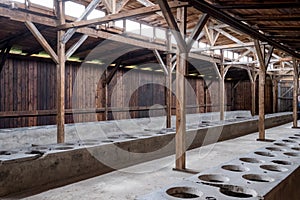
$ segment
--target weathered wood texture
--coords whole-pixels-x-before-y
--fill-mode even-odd
[[[0,73],[0,128],[18,127],[55,124],[56,106],[56,67],[54,63],[48,59],[44,59],[38,58],[29,60],[21,57],[11,57],[7,61],[3,69]],[[108,120],[145,117],[151,117],[165,115],[165,88],[164,90],[165,78],[162,73],[138,70],[131,70],[120,68],[116,73],[108,87]],[[65,119],[66,123],[96,121],[105,120],[105,104],[103,78],[104,68],[98,65],[89,64],[73,63],[67,62],[65,76],[65,104],[66,112]],[[187,77],[186,86],[186,90],[187,96],[186,100],[187,104],[186,112],[187,114],[219,111],[219,85],[217,80],[212,82],[209,80],[204,81],[202,78],[192,77]],[[250,110],[252,105],[248,102],[251,96],[250,87],[250,81],[242,81],[234,88],[235,84],[232,82],[225,82],[225,92],[226,96],[225,100],[226,110]],[[266,87],[266,113],[272,112],[272,89],[271,84],[267,78]],[[172,114],[175,115],[175,105],[176,101],[174,84],[173,86],[172,109]],[[205,82],[208,87],[205,95]]]

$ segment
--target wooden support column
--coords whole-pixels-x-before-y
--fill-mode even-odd
[[[251,112],[252,116],[255,116],[256,112],[256,88],[255,84],[256,86],[256,82],[254,79],[251,83]]]
[[[186,108],[185,102],[186,104],[185,97],[185,81],[186,65],[187,53],[179,53],[178,51],[177,56],[176,78],[176,100],[177,98],[176,105],[176,158],[176,169],[183,170],[186,168],[186,149],[185,145],[186,127],[186,111],[185,106]]]
[[[296,59],[294,57],[293,60],[293,66],[294,70],[293,83],[293,128],[297,128],[298,126],[297,120],[298,104],[298,94],[299,78],[299,74],[298,63]]]
[[[275,76],[274,78],[273,76],[272,83],[272,93],[273,101],[273,105],[272,109],[273,113],[276,113],[277,112],[277,108],[278,102],[277,104],[278,90],[278,81]]]
[[[170,52],[172,48],[171,36],[171,32],[169,31],[168,30],[166,34],[168,50],[169,51],[167,55],[166,56],[166,62],[168,73],[168,75],[164,77],[166,77],[166,128],[171,128],[172,108],[172,65],[172,55]]]
[[[259,140],[265,140],[265,98],[265,84],[266,68],[262,50],[258,40],[254,40],[256,51],[259,61],[260,65],[259,70],[259,128],[258,126],[259,132]]]
[[[176,141],[176,169],[181,170],[186,170],[186,102],[185,79],[188,54],[186,51],[186,46],[185,41],[184,44],[179,45],[177,49],[176,58],[177,62],[176,71],[176,99],[177,97],[176,106],[176,137],[175,135]],[[179,22],[179,33],[181,37],[181,41],[184,41],[186,31],[186,8],[177,8],[177,22]]]
[[[265,138],[265,102],[265,80],[266,72],[264,68],[264,66],[260,66],[259,75],[259,138],[260,140],[264,140]]]
[[[224,66],[223,62],[224,64],[224,57],[223,50],[221,50],[221,54],[220,58],[221,56],[220,73],[220,120],[224,120],[225,110],[225,79]]]
[[[65,45],[62,41],[65,31],[61,30],[59,30],[57,36],[57,44],[58,42],[57,49],[58,58],[57,71],[57,142],[60,143],[64,143],[65,141],[65,132],[64,128],[65,122]],[[64,5],[64,1],[60,0],[57,0],[57,9],[59,21],[59,24],[64,24],[65,22]]]

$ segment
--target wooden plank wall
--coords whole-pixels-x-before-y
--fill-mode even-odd
[[[279,85],[278,86],[278,97],[279,95],[278,102],[278,110],[279,112],[292,111],[293,92],[294,91],[290,88],[293,86],[293,81],[280,81]]]
[[[20,127],[29,126],[55,124],[56,103],[56,66],[48,59],[37,58],[35,59],[30,59],[22,57],[16,57],[8,59],[3,69],[0,73],[0,128]],[[108,86],[108,120],[158,116],[165,115],[165,111],[163,107],[165,104],[165,76],[161,73],[138,70],[131,70],[120,68],[117,72]],[[66,63],[66,97],[65,101],[66,115],[66,123],[96,121],[105,120],[105,91],[103,83],[105,79],[104,68],[98,65],[89,64],[73,63]],[[225,104],[227,106],[226,110],[250,110],[251,106],[249,102],[250,96],[250,81],[240,82],[234,91],[232,91],[233,83],[229,82],[225,84],[227,98]],[[205,112],[204,97],[204,80],[201,78],[191,77],[187,77],[186,92],[187,90],[187,113],[201,113]],[[206,80],[206,84],[209,84],[206,97],[206,107],[207,112],[219,112],[219,82]],[[175,102],[176,98],[173,94],[172,103],[172,111],[175,115]],[[272,97],[268,97],[271,93],[267,93],[267,101],[271,103]],[[73,110],[82,112],[79,114],[73,114]],[[175,82],[173,85],[173,92],[175,95]],[[17,117],[21,115],[26,117]],[[271,87],[268,91],[272,91]],[[3,117],[8,115],[11,117]]]

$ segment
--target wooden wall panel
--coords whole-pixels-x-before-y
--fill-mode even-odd
[[[55,124],[56,102],[56,66],[50,60],[38,58],[29,60],[22,57],[15,57],[8,59],[3,69],[0,73],[0,128],[19,127],[41,125]],[[131,70],[120,68],[112,79],[108,87],[108,108],[112,107],[113,112],[108,111],[108,120],[118,119],[134,118],[165,115],[165,110],[147,110],[155,105],[165,106],[165,76],[161,73],[137,70]],[[99,65],[74,63],[66,63],[65,105],[66,111],[66,123],[94,121],[98,121],[105,120],[104,107],[105,109],[105,91],[102,83],[106,76],[102,76],[105,69]],[[212,111],[219,112],[219,81],[214,81],[210,84],[210,81],[195,77],[187,77],[187,107],[188,105],[187,113],[192,113],[205,112],[204,99],[204,81],[210,85],[207,92],[206,100],[208,113]],[[231,82],[226,82],[225,86],[227,99],[227,110],[241,109],[242,110],[250,110],[250,81],[239,82],[235,89],[233,88],[235,84]],[[266,104],[267,113],[272,107],[272,93],[271,84],[266,83],[266,96],[267,106]],[[173,88],[172,107],[172,114],[175,114],[176,96]],[[72,114],[72,109],[83,111],[86,110],[86,114]],[[18,117],[15,113],[22,115],[26,117]],[[11,117],[2,117],[6,114]],[[95,113],[97,107],[99,113]],[[109,68],[107,73],[112,72]],[[130,112],[127,108],[131,108]]]

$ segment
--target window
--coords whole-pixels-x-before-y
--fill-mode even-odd
[[[30,0],[30,2],[36,4],[44,6],[49,8],[53,8],[53,0]],[[24,3],[24,0],[23,1]]]
[[[147,25],[142,24],[141,27],[141,35],[146,36],[152,38],[153,38],[153,27],[151,27]]]
[[[85,9],[85,7],[84,6],[73,2],[68,1],[66,2],[65,3],[65,14],[70,16],[75,17],[77,18],[81,16]]]

